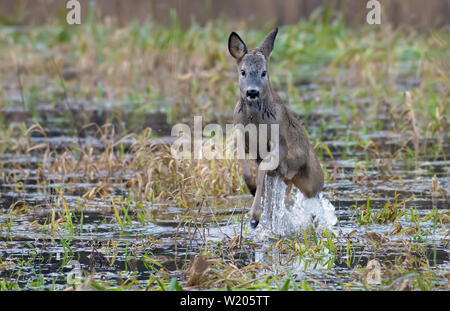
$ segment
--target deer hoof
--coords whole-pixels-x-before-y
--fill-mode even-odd
[[[258,226],[259,222],[258,220],[252,219],[251,218],[250,224],[252,229],[254,229]]]

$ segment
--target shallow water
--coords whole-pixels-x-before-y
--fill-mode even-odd
[[[303,116],[311,137],[320,137],[333,154],[333,159],[324,151],[322,164],[330,174],[320,198],[306,199],[295,189],[286,197],[286,185],[280,180],[267,177],[262,218],[257,230],[253,231],[248,226],[248,213],[252,200],[251,195],[231,196],[221,198],[205,197],[202,202],[191,202],[197,207],[187,210],[176,202],[153,203],[144,201],[141,206],[130,204],[128,210],[129,220],[122,228],[117,221],[110,202],[100,198],[87,199],[82,196],[98,183],[81,174],[69,172],[56,172],[47,176],[49,182],[40,184],[38,168],[44,156],[39,151],[17,155],[8,153],[0,154],[0,280],[18,280],[19,287],[27,289],[65,289],[68,285],[68,275],[72,271],[71,260],[79,261],[83,279],[92,278],[109,282],[110,286],[118,286],[128,279],[137,280],[133,288],[147,286],[151,276],[155,274],[178,278],[184,288],[188,288],[185,275],[193,259],[202,251],[224,254],[238,266],[243,267],[257,263],[265,265],[257,273],[289,274],[298,282],[307,282],[313,289],[362,289],[361,278],[368,261],[375,258],[386,266],[395,265],[410,267],[405,262],[416,256],[430,265],[428,269],[437,273],[433,283],[440,289],[448,289],[449,253],[449,204],[446,197],[432,192],[433,175],[445,193],[450,193],[450,160],[429,154],[421,154],[417,165],[409,159],[392,159],[382,152],[396,152],[402,137],[390,130],[386,122],[386,128],[367,135],[344,125],[337,112],[328,110]],[[30,125],[37,119],[45,129],[47,137],[34,132],[30,137],[31,145],[48,143],[51,150],[62,152],[74,146],[91,147],[95,154],[105,149],[105,144],[88,130],[74,134],[61,110],[40,105],[34,115],[21,109],[3,111],[5,121],[10,123],[25,122]],[[273,247],[278,237],[303,236],[303,230],[308,231],[312,225],[317,235],[325,228],[336,236],[335,251],[307,252],[303,254],[288,247]],[[405,212],[394,225],[389,221],[377,223],[360,219],[369,200],[372,215],[382,211],[386,204],[397,202],[400,210]],[[48,227],[54,211],[56,220],[64,218],[64,210],[57,207],[58,191],[62,186],[69,211],[73,212],[73,228],[69,228],[62,220],[59,230],[49,231]],[[158,143],[168,143],[166,118],[160,114],[149,114],[141,119],[144,125],[151,125],[161,137]],[[109,186],[116,195],[126,198],[129,194],[123,184],[134,172],[116,171],[110,178]],[[378,158],[368,157],[368,152],[355,139],[345,140],[349,135],[375,141],[381,150]],[[81,123],[102,120],[115,111],[106,109],[102,115],[92,109],[75,121]],[[449,136],[445,134],[443,148],[446,155],[450,149]],[[433,139],[420,138],[420,147],[437,142]],[[438,221],[425,217],[434,211],[443,217]],[[241,248],[234,246],[235,237],[243,237],[244,242]],[[316,132],[321,123],[326,124],[321,133]],[[390,287],[380,289],[396,289],[395,279]],[[11,218],[12,205],[17,212]],[[401,235],[394,232],[409,229]],[[315,87],[301,89],[315,91]],[[390,119],[381,114],[379,119]],[[124,144],[131,145],[131,139]]]
[[[263,210],[260,223],[257,228],[256,233],[257,240],[261,241],[265,239],[269,236],[276,236],[284,238],[301,235],[304,230],[308,231],[311,227],[315,230],[320,232],[326,229],[330,230],[336,223],[335,208],[320,192],[317,198],[306,199],[301,192],[294,187],[287,194],[287,186],[279,177],[275,176],[266,175],[265,180],[265,191],[262,199],[263,205]]]
[[[360,285],[343,286],[354,281],[353,272],[358,266],[363,268],[372,257],[384,262],[395,262],[397,257],[408,256],[411,250],[403,244],[405,239],[410,240],[441,277],[437,282],[441,286],[447,286],[449,264],[448,224],[436,226],[432,219],[420,222],[421,232],[405,236],[387,235],[394,229],[390,222],[383,224],[362,224],[358,222],[360,210],[354,207],[365,205],[369,195],[371,209],[375,214],[398,193],[404,198],[414,195],[406,204],[405,209],[415,208],[419,217],[424,217],[436,208],[441,213],[449,213],[448,202],[441,198],[432,199],[429,189],[432,175],[438,173],[440,185],[448,190],[448,161],[426,162],[422,171],[410,172],[405,164],[395,162],[393,174],[403,174],[402,182],[379,180],[375,178],[356,186],[348,181],[356,163],[351,160],[343,160],[338,163],[343,169],[334,182],[328,182],[321,198],[305,200],[300,193],[294,191],[287,200],[283,200],[284,183],[276,180],[266,184],[275,190],[272,200],[280,202],[274,206],[270,223],[268,201],[264,200],[264,211],[260,225],[255,232],[248,228],[248,209],[252,200],[251,195],[223,198],[206,198],[200,209],[189,212],[173,203],[154,205],[149,202],[144,206],[147,214],[143,223],[136,216],[140,209],[132,206],[129,211],[132,221],[121,228],[116,220],[110,204],[100,199],[83,200],[82,195],[96,183],[81,183],[68,186],[65,196],[69,208],[74,212],[74,233],[63,226],[58,233],[43,232],[43,226],[51,217],[51,210],[55,209],[57,194],[51,190],[60,185],[40,186],[36,184],[36,171],[32,168],[3,169],[3,172],[20,176],[26,190],[16,190],[16,184],[3,182],[1,186],[0,209],[0,255],[3,265],[0,271],[0,278],[16,278],[19,272],[19,285],[29,289],[62,289],[67,287],[67,275],[71,270],[68,259],[78,260],[84,273],[93,275],[95,279],[108,281],[112,284],[120,284],[128,278],[135,278],[140,286],[146,286],[150,276],[163,267],[171,277],[177,277],[181,280],[191,261],[201,250],[218,248],[219,243],[242,233],[251,244],[242,251],[230,250],[229,255],[244,266],[256,261],[270,267],[272,273],[289,271],[297,281],[316,280],[309,286],[319,289],[360,288]],[[296,234],[300,229],[307,228],[312,223],[318,231],[326,225],[339,237],[334,246],[343,248],[336,254],[321,254],[320,258],[298,256],[297,253],[271,247],[275,236]],[[11,222],[9,207],[18,201],[22,201],[31,206],[27,210],[14,216]],[[416,227],[414,220],[408,219],[407,214],[398,221],[402,228]],[[348,238],[352,240],[352,254],[348,254],[345,249]],[[33,157],[26,157],[23,163],[36,161]],[[159,263],[161,267],[145,259],[148,257]],[[366,236],[369,231],[375,233],[374,237]],[[63,240],[69,244],[70,250],[64,245]],[[378,236],[382,239],[380,245],[376,240]],[[102,243],[97,248],[94,243]]]

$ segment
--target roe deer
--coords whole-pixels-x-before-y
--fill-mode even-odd
[[[279,132],[278,167],[273,170],[267,171],[258,166],[257,179],[254,178],[247,159],[241,160],[244,180],[249,190],[254,196],[251,212],[251,227],[256,228],[259,222],[262,211],[261,202],[261,193],[266,172],[271,175],[279,175],[290,188],[294,184],[308,198],[314,197],[322,190],[324,183],[324,177],[320,163],[301,123],[288,109],[277,94],[271,87],[269,78],[268,67],[269,59],[278,30],[276,27],[255,50],[248,50],[242,39],[234,31],[229,35],[228,46],[230,54],[236,59],[239,79],[240,97],[234,111],[234,125],[240,124],[244,125],[255,124],[257,128],[260,124],[278,124]],[[245,140],[245,152],[248,152],[248,136],[244,134]],[[260,164],[263,159],[258,155],[255,163]]]

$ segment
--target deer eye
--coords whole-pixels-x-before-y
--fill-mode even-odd
[[[240,72],[242,76],[245,76],[246,74],[245,70],[241,70]]]
[[[263,77],[265,77],[267,75],[267,71],[263,71],[261,75]]]

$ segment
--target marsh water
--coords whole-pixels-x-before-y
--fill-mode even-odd
[[[389,116],[381,113],[377,117],[383,126],[369,134],[353,131],[334,110],[325,110],[307,114],[299,113],[311,137],[319,137],[333,156],[323,151],[322,164],[329,173],[324,190],[315,202],[307,202],[297,193],[290,194],[290,204],[279,203],[286,198],[272,197],[272,203],[265,198],[263,221],[256,231],[249,228],[248,212],[253,198],[249,195],[204,197],[201,202],[186,202],[194,208],[187,209],[177,201],[154,204],[150,201],[130,202],[122,213],[124,224],[120,224],[110,202],[98,198],[86,199],[85,194],[98,182],[79,176],[82,181],[65,183],[61,176],[76,178],[68,172],[48,176],[48,184],[40,183],[39,163],[43,161],[44,153],[37,150],[20,155],[8,153],[1,154],[0,197],[0,279],[17,279],[21,289],[64,289],[71,285],[67,277],[76,273],[83,280],[90,278],[118,286],[131,279],[132,288],[147,288],[152,275],[159,273],[169,279],[176,278],[184,289],[189,289],[187,271],[199,252],[218,253],[239,268],[258,262],[262,267],[258,273],[288,274],[298,283],[305,282],[313,289],[363,289],[364,272],[369,260],[376,259],[386,267],[398,265],[414,256],[420,257],[436,275],[433,281],[438,288],[448,288],[449,254],[448,224],[449,204],[443,192],[450,193],[449,160],[435,155],[420,154],[418,163],[409,158],[383,159],[383,150],[394,151],[402,145],[402,138],[390,130]],[[33,114],[22,108],[18,88],[2,93],[15,107],[1,110],[4,122],[33,124],[37,120],[47,134],[30,133],[31,145],[48,144],[52,150],[62,151],[75,145],[90,146],[95,153],[104,150],[104,143],[85,131],[81,134],[72,132],[69,116],[82,115],[92,122],[99,122],[109,111],[88,110],[89,103],[71,102],[71,111],[64,105],[39,104]],[[335,236],[334,253],[300,253],[289,248],[272,246],[281,237],[285,238],[297,229],[302,243],[308,226],[315,223],[318,232],[325,227]],[[147,113],[145,125],[154,129],[161,144],[170,141],[170,127],[163,112]],[[59,231],[46,230],[56,210],[63,211],[66,206],[71,212],[72,228],[62,226]],[[371,220],[368,209],[374,216],[389,204],[396,204],[403,213],[396,222]],[[116,171],[109,187],[118,196],[129,197],[123,183],[132,173]],[[381,155],[375,159],[367,157],[367,150],[350,137],[375,141]],[[280,195],[287,189],[277,180],[266,182],[266,187],[271,187]],[[300,95],[313,96],[315,85],[298,85]],[[392,281],[390,288],[405,286],[404,279],[415,278],[414,273]],[[445,133],[443,145],[446,154],[450,154],[449,135]],[[432,138],[421,137],[420,146],[436,143]],[[242,237],[239,247],[234,244],[234,237]],[[58,192],[64,188],[64,204]],[[439,187],[432,192],[437,179]],[[273,215],[267,215],[274,204]]]

